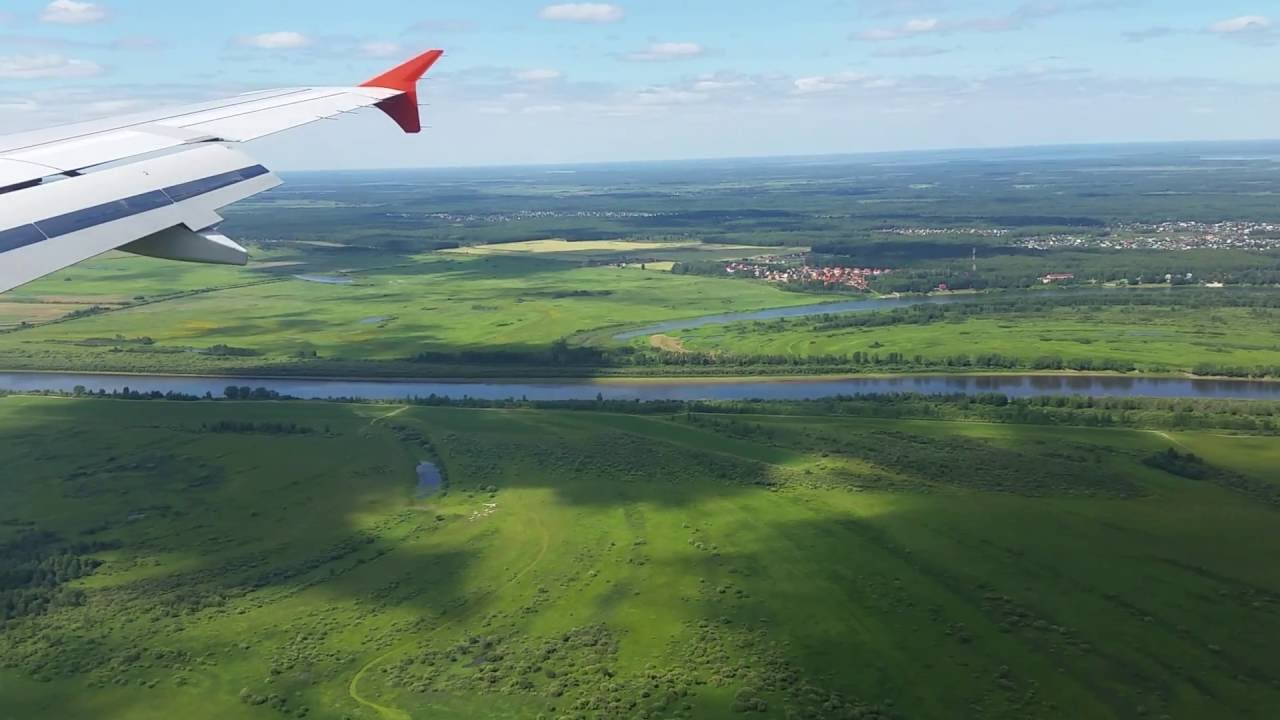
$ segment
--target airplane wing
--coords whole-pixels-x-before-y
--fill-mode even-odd
[[[109,250],[118,249],[142,255],[194,262],[245,265],[249,255],[244,248],[217,232],[220,208],[277,186],[282,182],[268,169],[237,148],[237,144],[365,107],[379,107],[407,133],[421,132],[416,83],[444,53],[433,49],[357,87],[322,87],[269,90],[216,101],[0,137],[0,293]]]

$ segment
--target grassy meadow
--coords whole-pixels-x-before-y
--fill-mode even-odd
[[[388,265],[349,269],[333,258],[294,265],[268,252],[261,268],[242,269],[187,265],[118,255],[101,257],[19,289],[0,310],[0,319],[44,323],[0,334],[0,368],[212,373],[251,368],[264,372],[315,359],[330,361],[326,369],[338,374],[340,363],[364,364],[366,373],[380,361],[410,358],[420,353],[471,351],[521,352],[544,351],[556,340],[599,328],[817,302],[822,298],[786,292],[767,285],[673,275],[659,268],[601,266],[601,252],[614,259],[664,255],[643,242],[633,251],[630,243],[589,243],[583,252],[544,242],[539,250],[496,251],[481,247],[402,258]],[[670,242],[673,256],[702,252],[717,256],[729,251],[717,246],[701,249]],[[294,275],[343,279],[343,284],[307,281]],[[68,313],[95,307],[101,310],[76,317]]]
[[[1280,319],[1275,308],[1215,304],[1214,295],[1174,294],[1169,304],[1091,304],[1090,291],[994,296],[1006,304],[989,313],[869,326],[843,326],[821,317],[707,326],[616,342],[616,332],[671,320],[840,300],[840,296],[786,291],[769,283],[667,272],[673,263],[694,253],[708,259],[755,253],[756,248],[677,242],[543,240],[499,245],[480,245],[412,255],[377,253],[352,257],[349,252],[275,247],[248,269],[190,265],[116,255],[103,256],[16,290],[0,306],[0,369],[213,374],[294,374],[347,376],[449,376],[581,374],[722,374],[738,372],[859,372],[874,364],[880,372],[937,371],[955,356],[997,355],[1017,362],[1004,365],[960,365],[961,369],[1123,369],[1150,372],[1190,372],[1210,368],[1280,369]],[[1169,291],[1129,289],[1107,297],[1159,297]],[[564,359],[552,356],[558,343],[570,349]],[[1056,357],[1061,364],[1040,367],[1036,360]],[[900,362],[869,362],[872,356],[901,358]],[[1026,308],[1011,301],[1030,298]],[[1083,359],[1099,364],[1077,368]]]
[[[823,329],[820,320],[801,319],[764,323],[742,323],[668,332],[680,349],[690,352],[741,355],[773,355],[802,358],[814,356],[849,355],[859,352],[940,360],[950,356],[992,353],[1029,360],[1050,355],[1068,360],[1097,359],[1127,362],[1144,371],[1189,371],[1201,363],[1243,367],[1280,366],[1280,311],[1272,309],[1213,307],[1200,308],[1147,306],[1090,308],[1082,302],[1080,306],[1001,314],[993,317],[969,317],[919,324]]]
[[[543,410],[485,410],[318,403],[142,402],[0,397],[0,454],[7,462],[0,494],[0,545],[15,571],[0,577],[0,718],[531,718],[1025,718],[1269,718],[1280,703],[1280,665],[1271,642],[1280,630],[1275,507],[1254,490],[1275,483],[1280,442],[1271,437],[801,416],[690,414],[651,416]],[[425,459],[439,463],[446,492],[420,498],[414,468]],[[1171,448],[1199,455],[1194,472],[1151,465]]]

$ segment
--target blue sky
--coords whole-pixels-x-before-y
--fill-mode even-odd
[[[1268,138],[1280,135],[1280,4],[1275,0],[927,0],[621,0],[615,3],[554,3],[519,0],[225,0],[195,4],[162,0],[6,0],[0,7],[0,133],[269,87],[355,84],[423,49],[441,47],[448,51],[423,90],[429,128],[423,136],[403,138],[375,112],[260,141],[254,151],[281,169],[508,164],[828,153],[1090,142]]]

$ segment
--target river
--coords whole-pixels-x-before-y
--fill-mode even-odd
[[[78,373],[0,373],[0,390],[21,391],[91,389],[153,391],[221,396],[228,385],[263,387],[298,398],[335,398],[396,399],[434,395],[457,398],[550,400],[585,399],[687,400],[812,399],[844,394],[867,394],[900,392],[977,394],[997,392],[1013,397],[1052,395],[1256,399],[1280,400],[1280,382],[1159,377],[1063,375],[920,375],[889,377],[806,378],[652,379],[504,381],[393,381],[121,375]]]
[[[623,341],[645,336],[714,325],[834,314],[887,310],[924,304],[945,304],[977,300],[980,296],[960,294],[955,295],[921,296],[846,301],[794,306],[753,311],[704,316],[689,319],[668,321],[615,334],[612,339]]]

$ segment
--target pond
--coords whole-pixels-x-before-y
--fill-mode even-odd
[[[439,491],[443,483],[443,476],[438,466],[431,461],[423,461],[418,464],[416,469],[418,481],[415,491],[416,498],[425,498]]]

